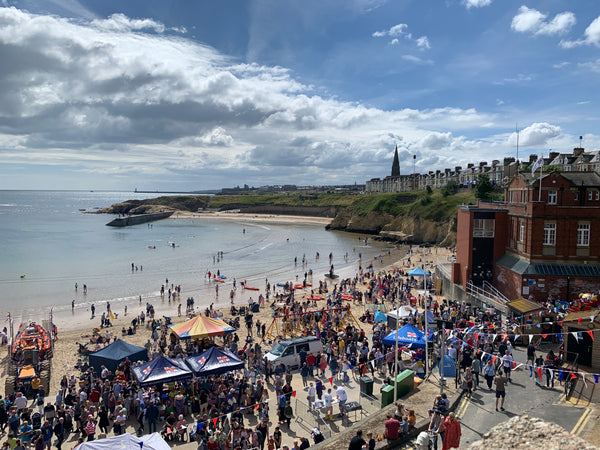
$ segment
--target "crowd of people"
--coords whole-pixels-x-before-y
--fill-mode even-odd
[[[474,311],[468,306],[416,293],[414,289],[422,287],[423,279],[409,276],[402,269],[394,268],[384,272],[362,271],[356,277],[338,281],[332,285],[320,287],[332,292],[322,307],[314,300],[294,297],[293,290],[275,296],[274,306],[286,317],[287,328],[306,335],[311,329],[323,343],[323,351],[302,353],[298,371],[280,364],[274,364],[265,357],[266,346],[271,345],[264,322],[254,322],[250,307],[243,316],[247,337],[240,332],[224,336],[221,345],[246,362],[243,370],[150,387],[140,387],[131,370],[135,362],[125,359],[114,373],[105,368],[97,372],[89,368],[79,377],[65,377],[53,402],[35,400],[32,409],[18,392],[0,401],[0,427],[9,426],[9,447],[36,445],[36,450],[55,444],[59,448],[73,434],[77,442],[134,429],[139,433],[159,431],[169,440],[190,438],[197,441],[200,449],[251,449],[307,448],[311,443],[307,437],[297,438],[295,443],[283,441],[295,416],[293,379],[300,377],[309,405],[323,401],[326,419],[334,420],[333,399],[337,399],[339,416],[345,415],[344,403],[348,399],[343,385],[368,373],[383,380],[383,386],[391,383],[390,377],[409,367],[421,376],[425,376],[424,351],[403,348],[396,357],[395,347],[383,345],[383,338],[392,330],[387,324],[374,322],[374,312],[409,305],[422,309],[427,305],[437,319],[452,322],[446,353],[455,359],[463,372],[463,386],[468,396],[478,384],[481,376],[495,385],[500,409],[504,407],[501,384],[509,382],[512,365],[510,341],[497,342],[496,335],[483,325],[478,333],[464,331],[472,328],[470,323],[501,325],[494,311]],[[214,343],[207,340],[180,340],[169,330],[167,320],[154,320],[152,305],[147,305],[146,314],[133,319],[132,332],[145,324],[151,333],[146,348],[151,359],[161,355],[176,358],[198,355]],[[460,438],[460,424],[448,409],[447,398],[437,399],[431,411],[429,431],[442,439],[444,449],[455,447]],[[381,431],[385,438],[393,440],[410,432],[416,424],[416,412],[398,405],[394,415],[390,415]],[[344,311],[348,304],[364,304],[363,324],[357,326]],[[422,329],[424,315],[417,310],[404,321]],[[492,369],[487,368],[492,360],[480,358],[482,352],[502,355],[492,361]],[[322,440],[323,435],[317,427],[311,434],[314,442]],[[210,316],[220,315],[212,306],[204,312]],[[368,436],[363,445],[370,449],[373,436]],[[508,368],[498,379],[499,368]],[[432,351],[430,361],[434,361],[436,355]]]

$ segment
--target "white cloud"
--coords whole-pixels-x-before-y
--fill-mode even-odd
[[[429,40],[426,36],[422,36],[422,37],[416,39],[417,48],[418,47],[422,49],[430,49],[431,47],[429,41]]]
[[[553,68],[557,69],[561,69],[569,66],[570,64],[570,62],[564,61],[553,65]]]
[[[524,146],[541,146],[547,144],[552,139],[558,137],[561,133],[561,127],[547,123],[534,123],[520,131],[519,136],[519,145]],[[512,133],[509,138],[509,145],[516,145],[516,133]]]
[[[399,38],[404,38],[404,40],[415,43],[417,48],[424,50],[429,50],[431,47],[428,37],[424,36],[414,39],[412,33],[407,32],[408,25],[404,23],[400,23],[391,27],[387,30],[380,30],[372,33],[372,37],[380,38],[381,37],[389,37],[393,38],[389,42],[390,45],[399,45],[401,41]]]
[[[600,48],[600,16],[591,22],[584,32],[584,38],[579,40],[571,41],[561,41],[560,43],[561,47],[566,48],[573,48],[578,46],[587,45],[593,45]]]
[[[472,8],[476,8],[488,6],[492,3],[492,0],[462,0],[462,4],[468,9]]]
[[[517,84],[522,84],[527,83],[533,80],[534,76],[530,74],[525,74],[521,73],[519,74],[518,74],[514,77],[507,77],[500,81],[496,81],[492,84],[498,85]]]
[[[419,141],[418,145],[424,148],[435,150],[439,150],[446,147],[451,144],[453,140],[452,133],[448,132],[443,133],[439,132],[430,132]]]
[[[594,61],[590,61],[578,64],[578,67],[583,68],[589,70],[593,72],[600,73],[600,59],[598,59]]]
[[[511,29],[516,32],[524,33],[528,33],[536,35],[558,35],[567,33],[576,23],[575,15],[571,12],[563,12],[558,14],[550,21],[546,20],[548,16],[537,10],[525,6],[521,6],[517,15],[513,17],[511,24]]]
[[[433,60],[428,59],[424,59],[413,55],[407,54],[401,56],[402,59],[416,64],[423,65],[432,65],[434,64]]]

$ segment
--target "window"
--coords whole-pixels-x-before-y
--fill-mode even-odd
[[[571,171],[571,166],[565,166],[565,171]]]
[[[521,242],[523,241],[524,237],[524,222],[523,220],[519,220],[519,226],[518,241]]]
[[[548,204],[556,204],[557,202],[557,192],[556,190],[552,190],[548,192]]]
[[[574,192],[574,198],[573,196],[574,201],[578,201],[578,192]]]
[[[592,200],[593,198],[593,191],[589,190],[591,191],[588,191],[588,200]]]
[[[494,237],[494,231],[495,223],[494,219],[474,219],[473,224],[473,237]]]
[[[543,245],[551,246],[555,246],[556,242],[556,224],[554,223],[545,223],[544,226],[544,238]]]
[[[577,245],[580,246],[589,246],[590,230],[590,224],[585,224],[581,223],[578,225],[577,234]]]
[[[595,194],[595,200],[600,200],[600,191],[596,191]]]

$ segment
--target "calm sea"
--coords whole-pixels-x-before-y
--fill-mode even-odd
[[[220,284],[219,303],[228,304],[232,278],[246,279],[248,285],[264,288],[266,277],[273,283],[303,278],[304,272],[311,268],[320,279],[329,267],[328,254],[332,252],[336,272],[348,277],[357,272],[359,252],[365,261],[382,252],[383,245],[375,243],[365,246],[359,236],[347,233],[326,231],[322,225],[281,225],[254,223],[241,220],[207,219],[170,219],[124,228],[105,227],[113,216],[84,213],[132,198],[151,198],[159,195],[123,192],[45,191],[0,191],[0,313],[4,316],[10,311],[16,319],[30,317],[53,308],[57,312],[70,310],[73,298],[78,309],[95,302],[97,306],[109,300],[112,305],[133,302],[141,295],[145,301],[156,299],[165,280],[182,286],[182,297],[193,296],[198,303],[206,305],[215,300],[215,286],[204,277],[207,270],[218,271],[228,277],[227,284]],[[218,252],[224,252],[221,261],[214,258]],[[83,284],[87,285],[87,295],[83,294]],[[131,271],[132,262],[139,269]],[[320,252],[320,260],[315,259],[316,252]],[[308,263],[302,266],[303,255]]]

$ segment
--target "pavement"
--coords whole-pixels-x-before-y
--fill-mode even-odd
[[[495,412],[495,390],[488,390],[485,379],[481,379],[480,388],[475,390],[470,398],[462,397],[455,411],[462,427],[461,449],[467,448],[474,442],[480,439],[493,427],[517,415],[527,414],[531,417],[537,417],[549,422],[556,423],[572,434],[583,437],[590,432],[596,423],[598,415],[597,403],[578,395],[579,388],[570,400],[566,399],[563,386],[556,380],[554,389],[536,385],[533,378],[529,377],[530,373],[529,369],[523,367],[512,373],[512,380],[506,388],[505,411]],[[526,359],[526,352],[524,347],[519,347],[512,350],[515,361],[523,363]],[[397,448],[406,449],[416,448],[413,440]],[[550,349],[546,348],[544,353]]]

